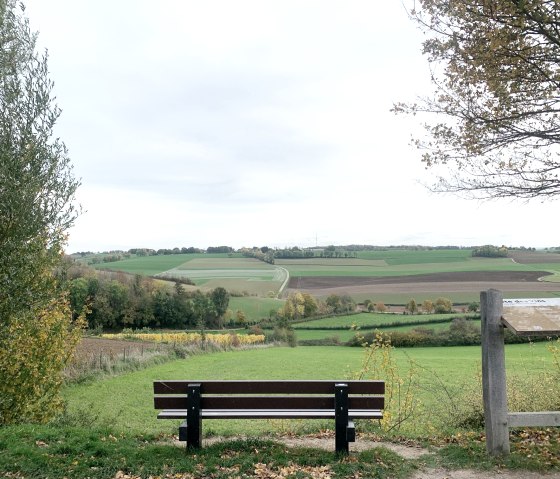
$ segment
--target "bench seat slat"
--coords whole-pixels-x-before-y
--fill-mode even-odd
[[[385,381],[358,380],[340,381],[327,380],[309,381],[280,381],[276,380],[262,381],[241,381],[237,380],[223,381],[188,380],[154,381],[154,394],[186,394],[188,384],[199,383],[203,385],[201,394],[293,394],[294,390],[301,394],[333,394],[334,384],[340,382],[349,385],[349,394],[385,394]]]
[[[253,410],[233,409],[235,410],[223,409],[207,410],[201,409],[201,419],[245,419],[249,418],[262,419],[331,419],[335,417],[334,409],[328,410],[324,409],[290,410],[275,409],[269,410],[263,409]],[[382,411],[377,409],[371,410],[359,409],[361,410],[355,410],[349,409],[349,417],[353,419],[382,419],[383,415]],[[187,410],[178,410],[166,410],[159,413],[157,419],[185,419],[187,416]]]
[[[265,409],[332,409],[334,406],[334,399],[332,395],[330,397],[316,396],[283,396],[202,396],[201,401],[201,408],[206,410],[217,409],[248,409],[252,410]],[[170,395],[166,396],[158,396],[154,397],[154,401],[155,409],[181,409],[186,407],[186,395]],[[379,397],[349,397],[349,409],[384,409],[384,397]]]

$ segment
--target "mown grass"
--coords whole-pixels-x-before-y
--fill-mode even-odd
[[[152,381],[166,379],[342,379],[350,377],[351,373],[360,370],[365,352],[360,348],[328,347],[275,348],[234,351],[195,356],[151,367],[147,369],[88,383],[70,385],[63,391],[68,404],[68,415],[78,417],[91,415],[113,425],[115,431],[138,434],[176,433],[178,421],[158,421],[153,406]],[[436,348],[425,348],[395,349],[394,354],[398,365],[405,370],[409,367],[409,359],[413,359],[418,366],[418,377],[421,384],[433,384],[436,376],[446,383],[450,388],[476,381],[477,372],[480,368],[481,356],[480,347],[440,347]],[[300,432],[318,429],[329,426],[328,422],[315,421],[226,421],[216,420],[205,423],[204,428],[206,432],[226,435],[237,434],[241,428],[245,434],[254,435],[272,431],[285,430]],[[543,342],[532,345],[506,345],[508,373],[520,374],[528,370],[536,372],[551,365],[551,358]],[[422,398],[429,411],[430,401],[438,400],[426,391]],[[427,431],[417,431],[420,435]]]

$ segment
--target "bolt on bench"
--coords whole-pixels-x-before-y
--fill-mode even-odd
[[[154,381],[154,401],[155,409],[163,409],[158,415],[158,419],[184,419],[179,428],[179,441],[187,441],[187,448],[200,448],[202,443],[202,419],[335,419],[335,451],[345,453],[349,451],[349,442],[356,442],[354,419],[382,419],[383,415],[385,386],[384,381],[361,380],[351,381],[339,380],[301,381],[281,380],[259,381],[222,381],[172,380],[168,381]]]

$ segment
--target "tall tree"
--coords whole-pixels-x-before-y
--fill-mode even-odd
[[[58,394],[61,383],[61,373],[80,336],[80,329],[73,327],[72,318],[61,279],[57,272],[61,260],[67,232],[78,214],[73,202],[78,182],[74,177],[64,144],[53,136],[53,129],[60,112],[52,96],[53,85],[48,76],[47,56],[36,53],[36,34],[31,32],[22,5],[14,0],[0,0],[0,424],[25,420],[44,420],[51,416],[61,404]]]
[[[417,146],[423,151],[422,160],[428,167],[442,167],[443,171],[437,170],[438,180],[432,188],[436,191],[461,193],[478,198],[515,197],[527,199],[537,197],[555,197],[560,194],[560,90],[560,10],[557,0],[417,0],[418,9],[411,12],[412,17],[429,36],[422,46],[432,68],[432,79],[436,94],[415,104],[396,104],[394,110],[398,112],[436,114],[427,116],[427,136],[416,140]]]

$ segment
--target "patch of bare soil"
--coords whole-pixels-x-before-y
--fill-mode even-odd
[[[358,437],[354,443],[350,443],[350,452],[357,452],[379,447],[383,447],[392,451],[406,459],[416,459],[431,452],[427,449],[412,445],[406,445],[368,439]],[[334,434],[329,435],[293,436],[279,436],[263,437],[267,439],[284,444],[288,447],[300,447],[322,449],[334,451],[335,447],[335,443]],[[214,444],[221,441],[227,440],[231,440],[232,438],[217,437],[203,438],[203,446]],[[184,447],[184,443],[176,441],[176,444]],[[245,439],[242,437],[237,437],[234,439]]]
[[[513,251],[515,252],[510,252],[509,257],[511,257],[515,262],[523,264],[550,263],[560,263],[560,253],[527,252],[519,251]]]

